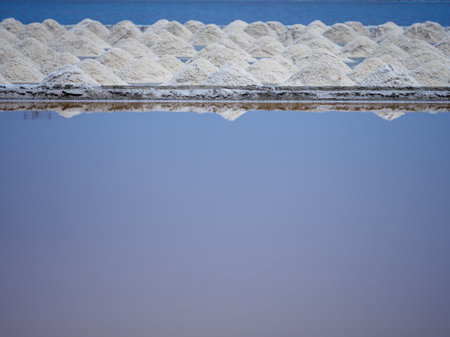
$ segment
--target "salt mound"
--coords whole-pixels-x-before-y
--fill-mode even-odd
[[[195,33],[201,29],[205,26],[202,22],[194,20],[190,20],[186,22],[185,22],[184,26],[192,32],[190,33]]]
[[[263,83],[274,84],[278,84],[286,81],[292,76],[294,72],[289,70],[273,59],[261,59],[248,67],[248,72],[252,75],[258,80]]]
[[[296,63],[302,58],[312,53],[312,49],[308,46],[303,44],[295,44],[291,45],[284,51],[282,55],[290,59],[295,63]]]
[[[203,85],[214,86],[241,86],[258,85],[262,84],[250,74],[244,70],[240,67],[234,64],[226,64],[216,71],[210,74],[207,79],[203,83]]]
[[[44,43],[45,44],[53,38],[53,36],[48,30],[45,26],[39,23],[32,23],[30,24],[25,26],[22,30],[17,33],[17,37],[21,40],[24,40],[31,37],[36,39]]]
[[[19,40],[17,38],[14,34],[2,27],[0,27],[0,38],[1,38],[12,44]]]
[[[7,41],[0,37],[0,51],[11,48],[11,44]]]
[[[272,30],[274,34],[272,34],[273,36],[277,38],[281,36],[281,34],[285,32],[287,28],[281,23],[277,21],[270,21],[266,22],[267,26]]]
[[[48,75],[41,81],[41,85],[53,87],[63,87],[67,85],[76,86],[99,86],[98,82],[84,72],[84,71],[73,65],[64,65]]]
[[[368,37],[370,34],[370,32],[367,27],[364,26],[361,22],[353,21],[348,21],[344,23],[346,24],[344,25],[348,26],[354,30],[357,34]]]
[[[399,45],[398,46],[403,50],[409,54],[418,50],[429,50],[436,53],[440,53],[436,48],[426,42],[422,40],[416,39],[406,39],[408,40],[404,41]]]
[[[416,68],[422,65],[423,64],[433,60],[436,60],[440,62],[449,66],[449,61],[442,55],[436,53],[430,50],[428,50],[418,49],[418,50],[410,54],[406,59],[402,60],[402,62],[407,68],[411,70]]]
[[[105,66],[99,62],[91,59],[87,59],[83,61],[77,66],[81,69],[95,80],[102,85],[127,85],[123,80],[113,73],[111,69]]]
[[[385,43],[387,44],[382,44],[377,47],[371,54],[370,56],[373,57],[380,57],[384,55],[390,55],[396,59],[401,60],[408,58],[408,54],[400,48],[395,45],[391,43]]]
[[[272,37],[270,36],[264,36],[255,41],[255,42],[252,46],[247,49],[247,51],[251,56],[256,57],[269,57],[277,54],[281,54],[285,49],[283,45]]]
[[[365,36],[361,36],[356,38],[345,45],[342,51],[346,57],[363,58],[368,57],[378,46],[376,42]]]
[[[84,27],[88,29],[90,31],[95,34],[102,39],[106,41],[109,37],[110,33],[109,29],[104,26],[103,24],[98,21],[89,19],[84,19],[74,27]]]
[[[403,34],[400,35],[396,35],[388,36],[380,42],[380,45],[384,44],[391,43],[395,45],[400,47],[401,45],[406,44],[410,41],[412,40]]]
[[[150,48],[155,45],[159,42],[161,42],[161,38],[155,33],[151,31],[147,31],[141,35],[137,40],[141,43]]]
[[[350,78],[357,83],[359,83],[363,81],[369,75],[376,70],[387,64],[381,60],[380,59],[375,57],[366,59],[355,67],[353,70],[349,75]]]
[[[148,48],[143,44],[132,38],[126,38],[128,39],[123,39],[118,42],[115,46],[116,47],[126,51],[135,57],[141,57],[146,56],[151,58],[156,56],[152,50]]]
[[[392,22],[387,22],[384,24],[380,25],[376,26],[376,27],[371,34],[371,38],[378,42],[382,41],[387,38],[390,37],[397,35],[403,34],[403,29],[394,23]]]
[[[356,38],[357,35],[355,31],[350,27],[344,24],[338,23],[332,26],[327,30],[322,35],[337,44],[345,44],[351,41]]]
[[[0,65],[3,65],[9,61],[9,60],[14,59],[20,58],[21,59],[26,59],[23,54],[14,48],[12,47],[8,47],[10,48],[0,49]]]
[[[112,48],[100,56],[97,60],[114,71],[118,70],[124,67],[133,61],[134,61],[134,57],[127,52],[119,48]]]
[[[144,57],[135,60],[123,68],[119,72],[115,73],[121,78],[128,83],[132,83],[151,84],[161,83],[165,82],[170,79],[171,73],[166,69],[162,66],[156,62],[148,58]]]
[[[41,81],[44,76],[42,73],[37,70],[35,65],[30,61],[24,57],[12,57],[14,58],[9,58],[6,62],[2,62],[0,68],[0,74],[8,81],[12,83],[37,83]]]
[[[370,74],[365,80],[361,82],[361,86],[378,87],[419,87],[420,85],[414,78],[400,69],[393,65],[387,64]]]
[[[299,24],[295,24],[295,25],[290,26],[280,35],[279,40],[284,46],[288,46],[298,39],[301,36],[306,32],[306,27],[303,25]]]
[[[314,50],[319,50],[326,51],[333,54],[337,55],[341,54],[341,47],[336,44],[330,40],[322,36],[315,33],[309,32],[305,32],[296,39],[293,44],[303,44],[309,47]]]
[[[177,37],[169,33],[169,34],[173,36],[167,36],[167,38],[163,38],[161,41],[156,43],[152,48],[156,55],[161,56],[169,54],[178,57],[192,57],[196,53],[194,48],[184,40]]]
[[[202,58],[207,60],[211,62],[214,66],[220,67],[228,63],[232,63],[239,64],[244,67],[247,67],[247,59],[244,57],[245,53],[239,52],[226,47],[218,43],[216,43],[203,49],[196,55],[190,60],[187,62],[189,63]],[[250,56],[249,57],[253,62],[254,60]]]
[[[436,43],[447,37],[445,30],[442,26],[437,23],[429,21],[422,23],[415,23],[405,30],[405,35],[411,38],[415,38],[423,40],[429,43]]]
[[[268,60],[272,60],[276,62],[287,69],[287,70],[291,72],[292,74],[297,72],[298,70],[298,68],[293,64],[291,60],[279,54],[272,57]]]
[[[24,28],[24,26],[20,21],[16,20],[13,18],[7,18],[3,20],[2,21],[0,24],[2,27],[14,34],[16,34]]]
[[[172,73],[170,74],[174,74],[180,70],[184,67],[184,63],[175,57],[171,55],[164,55],[157,60],[157,62],[170,72]]]
[[[379,59],[387,64],[389,64],[393,65],[405,73],[409,73],[409,70],[401,63],[390,55],[383,55],[379,57]]]
[[[167,82],[166,85],[199,85],[203,83],[208,77],[212,73],[218,69],[206,59],[198,59],[193,62],[186,65]]]
[[[447,37],[435,45],[435,47],[448,57],[450,57],[450,37]]]
[[[128,20],[125,20],[120,22],[113,26],[110,30],[110,35],[108,39],[109,43],[114,44],[118,42],[123,39],[129,38],[133,38],[137,39],[142,33],[132,22]]]
[[[312,63],[330,65],[334,67],[339,68],[342,72],[347,74],[352,72],[351,68],[345,64],[341,58],[333,54],[320,50],[313,50],[313,52],[300,58],[295,64],[299,69],[307,66]]]
[[[241,20],[235,20],[226,26],[223,30],[226,34],[235,33],[241,31],[243,31],[248,25],[247,23]]]
[[[182,39],[187,40],[192,36],[192,32],[188,29],[176,21],[171,21],[161,28],[176,36]]]
[[[166,19],[160,19],[152,25],[145,31],[148,32],[153,32],[158,31],[170,22]]]
[[[75,56],[69,53],[64,52],[62,53],[58,53],[56,57],[48,60],[48,61],[41,66],[41,72],[45,75],[47,75],[64,65],[68,64],[72,64],[74,65],[79,63],[79,59]]]
[[[314,33],[320,35],[322,35],[328,28],[324,23],[319,20],[316,20],[308,24],[306,28],[308,32]]]
[[[39,41],[33,38],[27,38],[26,40],[20,41],[13,46],[18,50],[31,61],[40,68],[46,63],[50,60],[56,57],[57,53],[54,51],[48,48],[43,44]]]
[[[92,32],[86,27],[79,26],[75,26],[74,28],[70,30],[74,35],[79,36],[83,36],[90,40],[91,42],[92,43],[103,49],[107,49],[111,47],[107,42]]]
[[[9,83],[0,73],[0,84],[2,85],[9,84]]]
[[[58,34],[65,31],[66,29],[60,24],[56,21],[52,19],[47,19],[43,21],[42,24],[52,35]]]
[[[220,28],[213,24],[209,24],[207,25],[206,25],[201,29],[195,33],[193,35],[190,40],[191,44],[195,46],[202,46],[211,44],[216,42],[225,36],[225,34]]]
[[[88,38],[84,36],[71,34],[71,36],[66,40],[53,46],[55,49],[61,52],[65,52],[70,53],[78,57],[95,57],[100,55],[104,53],[104,49],[94,43]]]
[[[264,36],[269,35],[273,35],[273,31],[271,29],[266,23],[259,21],[258,21],[247,25],[243,30],[248,34],[256,39],[258,39]]]
[[[443,64],[438,60],[432,60],[425,63],[413,70],[410,74],[423,86],[443,86],[448,87],[450,84],[450,66]]]
[[[285,84],[287,85],[300,86],[339,86],[351,86],[355,84],[346,76],[344,71],[338,67],[319,60],[308,64],[293,75],[289,79]]]
[[[240,48],[245,49],[249,48],[250,46],[254,44],[256,40],[252,37],[243,31],[239,32],[233,32],[228,35],[228,38],[238,45]]]

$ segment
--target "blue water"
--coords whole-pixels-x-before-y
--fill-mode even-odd
[[[372,2],[368,1],[356,2],[326,2],[267,1],[261,2],[253,1],[104,1],[1,1],[0,6],[0,18],[13,17],[25,23],[29,23],[52,18],[64,24],[74,24],[87,17],[98,20],[106,24],[112,24],[125,19],[131,20],[138,24],[150,24],[162,18],[184,22],[191,19],[199,20],[206,23],[227,24],[237,18],[248,22],[276,20],[286,24],[293,24],[298,23],[307,24],[318,19],[329,25],[350,20],[359,21],[368,25],[374,25],[392,21],[400,25],[407,25],[428,20],[434,21],[446,26],[450,24],[450,2]]]

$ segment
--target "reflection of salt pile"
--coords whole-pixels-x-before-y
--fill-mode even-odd
[[[190,63],[186,65],[169,80],[165,85],[198,85],[203,83],[207,78],[210,74],[217,70],[217,68],[207,60],[201,58]]]
[[[364,81],[360,82],[362,86],[377,87],[417,87],[421,85],[411,76],[394,65],[388,64],[371,73]]]
[[[170,79],[171,73],[166,69],[162,66],[156,62],[148,58],[144,57],[135,60],[123,68],[118,71],[117,74],[120,78],[129,83],[150,84],[163,83]]]
[[[240,86],[257,85],[262,84],[250,74],[241,68],[233,64],[226,64],[216,71],[210,74],[207,79],[203,83],[204,85],[215,86]]]
[[[41,81],[44,77],[44,75],[36,69],[36,66],[19,52],[15,49],[10,48],[0,52],[0,74],[8,81],[12,83],[37,83]]]
[[[225,36],[225,33],[217,26],[213,24],[208,24],[194,33],[191,38],[190,41],[194,46],[200,46],[209,45],[216,42]]]
[[[66,85],[81,86],[88,86],[86,85],[95,86],[99,86],[100,84],[82,70],[74,65],[66,65],[59,68],[50,74],[42,80],[41,84],[46,86],[55,87],[62,87]]]
[[[95,80],[102,85],[127,85],[124,81],[112,72],[112,70],[95,60],[87,59],[83,61],[77,66],[81,69]]]
[[[390,109],[386,108],[384,109],[378,110],[375,114],[383,119],[387,121],[391,121],[405,115],[405,112],[397,111]]]

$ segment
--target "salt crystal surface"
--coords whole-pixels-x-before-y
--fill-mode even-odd
[[[348,21],[344,23],[346,24],[344,25],[348,26],[354,30],[359,35],[368,37],[370,34],[370,32],[368,28],[364,26],[361,22],[355,21]]]
[[[5,18],[0,24],[0,26],[4,27],[7,30],[14,34],[16,34],[24,28],[24,25],[19,21],[13,18]]]
[[[74,65],[64,65],[48,75],[41,81],[41,85],[49,86],[54,87],[58,87],[67,85],[80,86],[99,86],[100,84],[82,70]]]
[[[411,38],[415,38],[423,40],[429,43],[436,43],[447,37],[447,35],[443,27],[437,23],[429,21],[422,23],[416,23],[412,25],[405,30],[405,35]]]
[[[9,83],[0,73],[0,84],[6,85],[4,84],[9,84]]]
[[[217,26],[213,24],[210,24],[206,25],[191,36],[190,42],[195,46],[202,46],[211,44],[216,42],[225,36],[225,33]]]
[[[177,21],[171,21],[161,28],[165,30],[176,36],[185,40],[187,40],[192,36],[192,32]]]
[[[158,63],[168,70],[172,74],[174,74],[180,70],[184,67],[184,63],[175,57],[171,55],[165,55],[160,57],[157,61]]]
[[[47,48],[44,44],[37,40],[33,38],[28,38],[15,44],[14,47],[18,50],[31,61],[40,68],[46,63],[53,59],[57,57],[57,52],[51,49]]]
[[[309,86],[351,86],[355,83],[349,79],[344,71],[338,67],[320,60],[316,61],[308,62],[309,63],[298,71],[298,72],[291,76],[285,84],[288,85],[300,86],[304,85]]]
[[[37,83],[43,79],[44,75],[38,70],[36,65],[17,50],[11,48],[0,52],[0,74],[7,80],[12,83]]]
[[[210,74],[207,78],[203,83],[203,85],[216,86],[240,86],[257,85],[261,85],[260,81],[259,81],[246,71],[237,65],[231,63],[223,66],[214,72]]]
[[[255,41],[253,45],[252,45],[246,50],[251,56],[260,58],[261,57],[269,57],[274,55],[283,53],[284,49],[285,49],[283,45],[274,38],[270,36],[263,36]]]
[[[60,24],[56,21],[52,19],[47,19],[43,21],[42,24],[52,35],[58,34],[65,31],[66,30],[65,27]]]
[[[229,34],[241,31],[243,31],[248,25],[249,24],[241,20],[235,20],[226,26],[223,30],[226,34]]]
[[[89,19],[84,19],[75,26],[78,27],[85,27],[93,33],[95,34],[102,39],[106,41],[109,37],[110,33],[109,29],[104,26],[101,22],[95,20]]]
[[[171,78],[171,73],[161,65],[154,61],[148,58],[144,57],[135,60],[130,63],[115,73],[126,82],[129,83],[149,84],[162,83],[167,81]]]
[[[0,38],[1,38],[9,42],[10,43],[14,43],[18,41],[17,37],[14,34],[2,27],[0,27]]]
[[[165,85],[199,85],[203,83],[208,77],[212,73],[218,69],[206,59],[198,59],[193,62],[186,65],[171,78]]]
[[[78,36],[83,36],[90,40],[91,42],[92,43],[103,49],[111,48],[110,44],[98,36],[86,27],[80,26],[75,26],[74,28],[70,30],[72,33]]]
[[[277,21],[269,21],[265,23],[269,26],[269,28],[275,33],[273,34],[275,38],[279,38],[281,35],[281,34],[285,32],[287,28],[281,23]]]
[[[269,35],[274,35],[272,30],[271,29],[266,23],[259,21],[248,24],[243,30],[245,31],[245,32],[256,39],[258,39],[264,36]]]
[[[384,24],[376,26],[372,33],[370,37],[376,41],[379,42],[389,37],[390,37],[403,34],[403,29],[394,23],[392,22],[387,22]]]
[[[114,72],[109,68],[105,66],[99,62],[91,59],[87,59],[78,64],[78,67],[84,71],[84,72],[90,76],[100,84],[103,85],[127,85],[121,78],[114,74]]]
[[[119,48],[112,48],[100,56],[98,59],[99,62],[113,70],[113,71],[118,70],[124,67],[128,64],[134,61],[134,57],[127,52]]]
[[[234,42],[238,45],[243,49],[247,49],[248,48],[255,43],[256,40],[254,38],[243,31],[239,32],[233,32],[228,35],[228,38]]]
[[[129,53],[135,57],[144,57],[142,56],[151,57],[156,57],[155,53],[149,48],[135,39],[133,38],[129,38],[125,39],[122,39],[114,46],[121,49]]]
[[[345,44],[351,41],[356,38],[356,32],[350,27],[344,24],[340,23],[336,23],[323,33],[323,36],[327,38],[337,44]]]
[[[196,52],[194,48],[190,44],[184,40],[177,37],[169,33],[171,36],[164,39],[152,46],[152,50],[154,51],[156,55],[161,56],[169,54],[178,57],[192,57]]]
[[[110,31],[110,35],[108,39],[109,43],[114,44],[118,42],[123,39],[130,38],[138,38],[142,33],[136,26],[135,24],[128,20],[124,20],[111,27]]]
[[[448,87],[450,84],[450,67],[448,63],[444,64],[438,60],[431,60],[423,64],[411,71],[411,75],[423,86],[443,86]]]
[[[31,24],[24,26],[24,28],[17,33],[17,37],[21,40],[32,37],[44,43],[46,43],[52,39],[53,37],[52,33],[43,25],[39,23],[31,23]]]
[[[161,38],[155,33],[151,31],[147,31],[145,32],[136,39],[141,43],[150,48],[159,42],[161,42]]]
[[[205,24],[199,21],[195,20],[190,20],[186,22],[185,21],[184,26],[192,32],[190,33],[195,33],[201,29],[205,26]]]
[[[444,54],[448,57],[450,57],[450,37],[448,37],[442,40],[434,46],[438,49]]]
[[[296,63],[302,58],[312,53],[312,49],[308,46],[304,44],[295,44],[291,45],[284,51],[282,55],[290,59],[295,63]]]
[[[284,82],[292,76],[294,72],[285,67],[275,60],[273,59],[261,59],[248,67],[248,72],[252,75],[258,80],[262,83],[273,84],[279,84]],[[296,70],[298,68],[292,67]]]
[[[344,46],[342,50],[343,54],[349,57],[358,58],[364,58],[369,56],[378,46],[376,42],[365,36],[361,36],[349,42]]]
[[[405,72],[390,63],[380,68],[369,74],[367,78],[361,82],[361,86],[378,87],[419,87],[420,85],[417,80]]]
[[[353,70],[349,75],[349,77],[357,83],[359,84],[361,82],[371,73],[385,65],[386,65],[386,63],[376,57],[371,57],[366,59],[355,67]]]
[[[75,56],[69,53],[63,52],[64,53],[59,53],[55,58],[51,59],[49,59],[46,63],[41,66],[41,72],[45,75],[47,75],[64,65],[68,64],[72,64],[74,65],[78,64],[80,60]]]
[[[288,46],[298,39],[300,37],[307,31],[306,26],[305,26],[301,24],[297,24],[290,26],[279,36],[279,40],[284,46]]]
[[[189,63],[202,58],[207,60],[216,66],[220,67],[228,63],[242,64],[243,68],[247,66],[247,61],[239,51],[233,50],[222,45],[218,43],[216,43],[205,48],[195,55],[188,63]],[[254,60],[249,56],[251,60],[255,61]]]

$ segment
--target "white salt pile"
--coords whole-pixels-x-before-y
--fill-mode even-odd
[[[341,58],[333,54],[327,52],[321,51],[315,51],[305,56],[300,58],[295,64],[299,69],[307,66],[312,63],[328,65],[331,65],[336,68],[340,69],[343,73],[349,73],[352,71],[350,67],[345,64]]]
[[[261,85],[261,83],[250,74],[244,70],[240,67],[230,63],[223,66],[214,72],[210,74],[207,78],[203,83],[203,85],[214,86],[240,86]]]
[[[254,44],[256,40],[245,32],[241,31],[242,32],[233,32],[228,35],[228,38],[231,40],[241,48],[243,49],[247,49],[248,48]]]
[[[216,42],[225,36],[225,33],[217,26],[213,24],[208,24],[193,34],[190,40],[191,44],[195,46],[202,46],[209,45]]]
[[[192,36],[192,32],[188,29],[176,21],[171,21],[161,28],[172,34],[182,39],[187,40]]]
[[[448,87],[450,84],[450,68],[449,64],[444,64],[438,60],[432,60],[425,63],[415,69],[411,71],[411,75],[423,86],[439,86]]]
[[[142,33],[131,21],[125,20],[124,20],[111,27],[110,31],[110,35],[108,39],[109,43],[114,44],[115,44],[121,40],[127,38],[138,38]]]
[[[420,39],[432,44],[437,43],[443,39],[447,37],[445,29],[440,25],[434,22],[427,21],[423,23],[416,23],[407,28],[404,34],[408,37]]]
[[[151,58],[156,57],[155,53],[149,48],[135,39],[133,38],[129,38],[125,39],[122,39],[114,46],[121,49],[127,52],[135,57],[142,57],[146,56]]]
[[[100,84],[82,70],[74,65],[64,65],[48,75],[41,82],[42,85],[53,87],[61,87],[66,85],[79,86],[99,86]]]
[[[166,69],[162,66],[156,62],[146,57],[142,57],[133,61],[123,68],[119,70],[116,74],[127,83],[146,84],[153,84],[162,83],[167,81],[171,78],[171,73]]]
[[[160,56],[167,55],[172,55],[177,57],[188,58],[193,56],[196,52],[194,48],[189,43],[184,40],[177,37],[167,32],[169,34],[163,39],[152,46],[152,49],[156,55]]]
[[[216,43],[207,47],[203,49],[196,55],[190,60],[187,62],[189,63],[199,59],[205,59],[207,60],[217,67],[220,67],[228,63],[233,63],[243,65],[241,66],[246,67],[248,62],[243,53],[226,47],[218,43]],[[253,60],[249,55],[250,60],[255,61]]]
[[[79,26],[75,26],[74,28],[70,30],[74,35],[83,36],[90,40],[92,43],[103,49],[107,49],[111,47],[109,43],[108,43],[104,40],[96,35],[96,34],[92,32],[86,27]]]
[[[95,57],[99,56],[104,53],[104,48],[102,48],[93,42],[85,36],[80,35],[76,35],[68,31],[67,33],[59,35],[57,39],[52,40],[48,45],[51,46],[56,50],[60,52],[65,52],[70,53],[78,57]]]
[[[325,86],[353,86],[354,82],[348,78],[345,71],[338,67],[320,60],[309,63],[298,71],[297,73],[291,76],[285,84],[288,85],[301,86],[303,85],[316,87]]]
[[[392,64],[388,64],[372,72],[365,80],[361,82],[361,86],[376,87],[419,87],[420,85],[417,80],[408,74]]]
[[[408,58],[409,55],[399,47],[391,43],[384,43],[380,45],[369,55],[372,57],[380,57],[385,55],[389,55],[398,60],[402,60]]]
[[[276,59],[262,59],[256,62],[248,67],[248,72],[255,78],[262,83],[269,84],[279,84],[284,82],[290,78],[294,73],[293,69],[297,70],[297,68],[292,66],[292,68],[288,69],[275,60]]]
[[[41,72],[37,70],[36,65],[34,64],[19,52],[15,49],[9,48],[11,49],[6,49],[0,52],[0,74],[8,81],[12,83],[37,83],[41,81],[44,76]]]
[[[195,20],[190,20],[186,22],[185,21],[184,26],[192,32],[190,33],[195,33],[201,29],[205,26],[205,24],[199,21]]]
[[[392,37],[396,35],[400,35],[403,34],[403,29],[394,23],[392,22],[387,22],[384,24],[376,26],[372,33],[370,37],[377,42],[380,42],[389,37]]]
[[[287,58],[282,55],[276,55],[268,59],[276,62],[287,69],[287,70],[291,72],[292,74],[297,72],[298,70],[298,69],[291,60],[292,59]]]
[[[218,69],[206,59],[198,59],[193,62],[186,65],[169,80],[165,85],[199,85],[203,83],[208,77],[212,73]]]
[[[142,35],[141,34],[137,40],[141,43],[150,48],[159,42],[161,42],[161,39],[157,34],[150,30],[146,30]]]
[[[303,44],[309,46],[311,49],[327,51],[336,55],[341,54],[341,47],[336,44],[330,40],[320,35],[308,31],[302,34],[295,40],[293,44]]]
[[[287,28],[281,23],[277,21],[269,21],[266,23],[272,31],[272,35],[274,35],[274,37],[278,38],[285,32]]]
[[[381,60],[380,59],[375,57],[371,57],[366,59],[355,67],[351,73],[349,74],[349,78],[350,78],[354,81],[359,84],[360,83],[369,75],[376,70],[380,68],[385,65],[387,64]]]
[[[114,71],[120,69],[124,67],[133,61],[134,61],[134,57],[127,52],[119,48],[112,48],[100,56],[97,60]]]
[[[2,27],[14,34],[16,34],[24,28],[24,26],[20,21],[16,20],[13,18],[7,18],[3,20],[2,21],[0,24]]]
[[[100,84],[103,85],[127,85],[121,78],[114,74],[112,70],[95,60],[87,59],[78,64],[78,67],[84,71],[84,72],[90,76]]]
[[[295,63],[294,64],[298,62],[299,60],[312,53],[312,49],[308,46],[304,44],[294,44],[292,45],[291,45],[284,51],[282,55],[291,60]]]
[[[147,31],[156,31],[154,32],[161,30],[161,28],[162,28],[170,22],[166,19],[161,19],[159,20],[149,27]]]
[[[264,36],[269,35],[274,35],[272,30],[271,29],[266,23],[259,21],[258,21],[247,25],[243,30],[248,34],[256,39],[258,39]]]
[[[0,38],[1,38],[6,41],[12,44],[18,41],[17,37],[14,34],[2,27],[0,27]]]
[[[450,37],[447,37],[435,45],[435,47],[448,57],[450,57]]]
[[[51,40],[53,36],[48,30],[45,26],[39,23],[31,23],[31,24],[24,26],[24,28],[17,33],[17,37],[21,40],[23,40],[27,38],[34,38],[42,42],[42,43],[46,43]]]
[[[306,30],[309,32],[314,33],[320,35],[324,33],[328,28],[324,23],[319,20],[315,20],[306,26]]]
[[[235,20],[226,26],[223,30],[226,34],[229,34],[242,31],[249,25],[247,23],[241,20]]]
[[[11,44],[7,41],[3,39],[0,36],[0,50],[4,50],[10,48],[11,48]]]
[[[174,74],[180,70],[184,67],[184,63],[175,57],[171,55],[164,55],[157,60],[157,62],[170,72],[172,74]]]
[[[43,21],[42,24],[52,35],[58,34],[65,31],[66,29],[60,24],[56,21],[52,19],[47,19]]]
[[[279,54],[283,53],[284,49],[285,49],[283,45],[274,38],[270,36],[263,36],[255,41],[253,45],[252,45],[246,50],[250,55],[257,58],[268,57]]]
[[[361,22],[353,21],[348,21],[344,23],[346,24],[345,25],[353,29],[359,35],[368,37],[370,34],[370,32],[368,28],[364,26]]]
[[[450,66],[450,62],[441,54],[438,54],[428,49],[419,49],[412,53],[406,58],[401,61],[407,68],[411,70],[416,68],[427,62],[434,60],[438,61],[445,65]]]
[[[57,57],[58,53],[51,49],[47,48],[44,44],[37,40],[33,38],[28,38],[15,44],[14,47],[18,50],[31,61],[40,68],[42,67],[51,60]]]
[[[376,42],[365,36],[360,36],[349,42],[343,47],[342,51],[344,55],[348,57],[359,58],[365,58],[375,51],[378,46]]]
[[[62,52],[64,53],[59,53],[56,57],[49,60],[44,64],[43,64],[41,68],[41,72],[45,75],[47,75],[64,65],[68,64],[72,64],[74,65],[78,64],[80,60],[75,56],[69,53]]]
[[[343,45],[351,41],[356,38],[357,34],[352,28],[344,24],[338,23],[332,26],[327,30],[323,33],[323,36],[334,42],[334,43]]]
[[[0,73],[0,84],[2,85],[9,84],[9,83]]]
[[[102,39],[106,41],[109,37],[110,33],[109,29],[104,26],[103,24],[98,21],[89,19],[85,19],[76,25],[76,27],[84,27],[91,31],[91,32],[95,34]]]
[[[290,26],[280,35],[279,40],[284,46],[288,46],[298,39],[299,38],[305,33],[306,33],[306,26],[300,24],[297,24]]]

